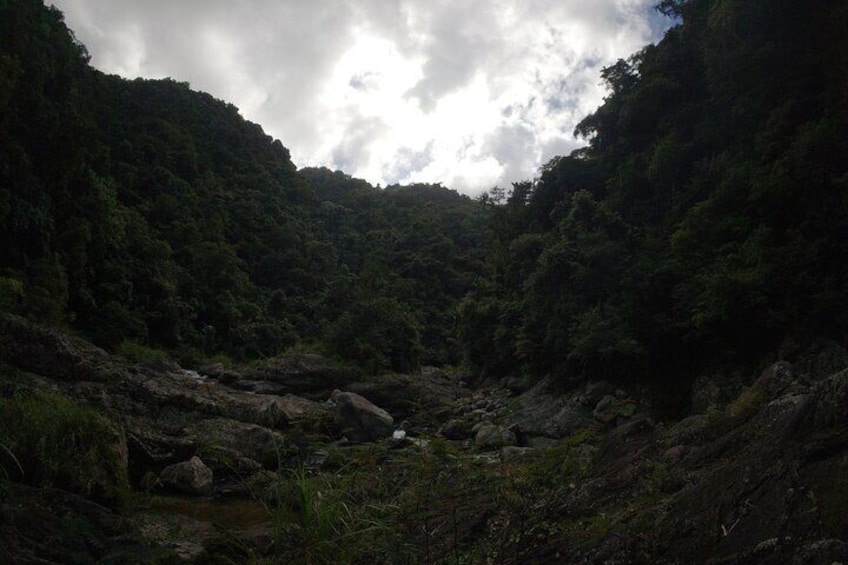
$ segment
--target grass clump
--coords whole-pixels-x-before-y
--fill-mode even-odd
[[[115,353],[133,363],[136,363],[167,360],[168,356],[166,352],[158,349],[152,348],[132,340],[123,340],[117,347]]]
[[[750,417],[764,405],[766,399],[764,392],[761,388],[757,387],[756,383],[741,392],[737,399],[730,404],[727,409],[727,415],[733,420],[744,420]]]
[[[0,399],[0,443],[6,456],[0,459],[2,475],[9,479],[36,486],[60,488],[105,501],[114,499],[128,488],[126,446],[122,433],[104,416],[95,410],[77,403],[57,393],[40,391],[34,392],[18,391],[12,397]]]
[[[379,482],[369,481],[367,477],[355,472],[324,475],[310,473],[305,467],[298,467],[282,477],[276,493],[277,501],[274,510],[275,529],[279,539],[293,531],[297,532],[298,543],[290,544],[281,539],[277,540],[276,547],[285,548],[279,557],[291,561],[307,563],[358,563],[373,562],[384,555],[386,544],[385,538],[391,527],[387,517],[387,507],[379,502],[381,498],[373,489],[379,490]]]

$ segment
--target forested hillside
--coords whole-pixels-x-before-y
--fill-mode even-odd
[[[36,320],[71,327],[111,349],[139,345],[162,348],[189,359],[223,353],[240,359],[273,356],[291,347],[318,348],[373,369],[405,370],[420,364],[465,364],[480,375],[573,378],[599,377],[650,385],[674,397],[683,396],[696,376],[733,367],[744,374],[766,358],[790,355],[823,340],[844,338],[848,233],[846,153],[848,116],[848,10],[842,2],[800,3],[780,0],[766,4],[732,0],[664,0],[657,8],[678,21],[661,42],[607,68],[601,74],[609,90],[603,105],[576,128],[589,146],[547,163],[536,178],[493,190],[476,202],[439,185],[378,188],[339,172],[317,169],[296,170],[285,147],[239,116],[236,108],[173,80],[125,80],[90,69],[86,50],[63,25],[61,13],[34,0],[0,4],[0,308]]]
[[[841,1],[662,0],[657,7],[676,21],[661,42],[602,70],[608,96],[575,130],[587,146],[549,161],[534,178],[471,199],[436,183],[379,188],[336,170],[294,167],[287,149],[228,104],[174,80],[126,80],[96,71],[57,10],[37,0],[0,0],[0,540],[2,563],[724,563],[848,563],[848,59],[848,3]]]
[[[568,377],[604,377],[658,385],[658,390],[685,393],[693,378],[708,371],[749,371],[766,357],[790,356],[822,339],[845,340],[848,243],[848,47],[848,6],[843,2],[666,0],[657,7],[679,21],[661,41],[602,71],[609,93],[601,107],[581,122],[575,132],[589,141],[588,147],[549,162],[535,181],[516,185],[511,192],[495,190],[486,198],[494,210],[493,282],[476,290],[462,304],[462,329],[469,359],[478,366],[504,375],[517,370]]]
[[[285,147],[239,115],[237,108],[171,80],[126,80],[98,72],[87,66],[88,54],[63,24],[61,13],[34,0],[2,3],[0,69],[2,87],[0,212],[3,232],[0,245],[0,307],[42,322],[72,326],[109,349],[133,344],[167,349],[187,358],[223,353],[241,359],[271,356],[293,346],[319,347],[374,369],[408,369],[420,363],[440,364],[457,361],[457,350],[451,339],[456,303],[485,270],[482,260],[482,218],[474,201],[440,186],[395,187],[382,191],[338,173],[314,171],[297,172]]]

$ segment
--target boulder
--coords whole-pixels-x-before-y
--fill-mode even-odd
[[[389,413],[373,404],[368,400],[358,394],[350,392],[343,392],[337,389],[331,394],[331,400],[335,405],[335,412],[336,422],[342,430],[342,432],[349,440],[358,442],[373,441],[391,436],[394,430],[394,420]]]
[[[215,418],[196,422],[187,427],[185,431],[195,444],[203,445],[226,465],[239,457],[247,458],[257,462],[267,469],[277,469],[294,452],[294,448],[289,440],[282,434],[261,426],[223,418]]]
[[[567,437],[577,431],[588,426],[592,423],[589,412],[579,400],[558,394],[550,379],[546,378],[541,381],[531,389],[517,398],[517,407],[507,420],[507,424],[516,424],[529,438],[538,437],[544,437],[556,439]]]
[[[595,406],[605,397],[609,395],[614,395],[616,390],[615,386],[607,381],[589,381],[585,386],[583,395],[580,399],[582,404],[590,408]]]
[[[103,350],[84,340],[59,331],[34,324],[14,315],[0,313],[0,361],[26,371],[60,381],[70,382],[85,380],[107,380],[114,360]]]
[[[436,427],[450,416],[457,399],[468,394],[468,390],[464,388],[457,379],[444,372],[431,368],[425,368],[418,374],[398,374],[390,373],[377,375],[364,381],[350,383],[345,390],[362,395],[387,410],[400,419],[409,419],[414,426]]]
[[[159,475],[158,484],[163,490],[176,493],[201,496],[210,494],[212,487],[213,473],[198,456],[193,456],[190,460],[168,466]]]
[[[473,430],[472,423],[467,419],[452,419],[442,425],[438,431],[438,435],[450,440],[462,440],[470,438],[476,432]]]
[[[124,385],[125,391],[115,391],[131,399],[127,407],[129,412],[148,416],[151,410],[160,411],[171,409],[183,414],[193,412],[206,417],[221,417],[256,424],[264,427],[282,429],[299,420],[320,417],[321,413],[326,411],[320,404],[289,394],[282,396],[237,391],[213,381],[199,379],[182,370],[160,372],[144,366],[139,374],[127,375]]]
[[[492,424],[484,424],[479,430],[475,437],[475,446],[480,449],[485,450],[497,449],[509,446],[517,446],[517,434],[512,429]]]
[[[227,368],[221,363],[216,363],[204,366],[198,369],[199,373],[207,376],[224,384],[230,384],[239,382],[243,377],[239,372]]]

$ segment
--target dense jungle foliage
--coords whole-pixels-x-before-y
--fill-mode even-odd
[[[839,1],[816,2],[720,0],[665,0],[657,8],[677,20],[663,40],[602,71],[609,92],[600,108],[577,126],[575,133],[587,139],[590,146],[545,164],[537,180],[488,194],[498,228],[493,232],[493,280],[463,301],[461,330],[472,362],[502,374],[521,367],[533,374],[590,375],[654,383],[684,391],[690,383],[685,376],[760,361],[766,354],[786,355],[818,338],[845,338],[848,243],[848,59],[848,5]]]
[[[297,171],[283,145],[240,117],[236,108],[172,80],[125,80],[90,69],[86,51],[62,22],[62,14],[36,0],[2,0],[0,16],[0,309],[74,328],[110,349],[133,342],[175,351],[190,358],[222,352],[237,358],[269,357],[292,347],[318,347],[372,369],[407,370],[420,364],[464,363],[486,375],[552,375],[565,379],[593,376],[653,385],[680,398],[698,373],[759,362],[767,355],[785,356],[817,339],[845,338],[848,249],[848,44],[848,5],[839,1],[662,0],[657,8],[677,22],[661,41],[603,70],[609,96],[576,130],[589,146],[546,163],[535,179],[491,191],[475,202],[437,184],[380,188],[324,168]]]
[[[485,276],[484,219],[474,201],[435,184],[379,189],[326,169],[297,172],[286,148],[240,117],[236,108],[172,80],[126,80],[90,69],[86,50],[64,26],[61,13],[34,0],[0,2],[0,230],[0,308],[41,321],[73,327],[110,349],[130,342],[175,351],[188,358],[223,353],[242,359],[273,355],[293,346],[327,346],[331,352],[370,368],[405,370],[422,363],[458,363],[458,349],[451,340],[456,305],[477,277]]]

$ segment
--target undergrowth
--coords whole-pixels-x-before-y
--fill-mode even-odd
[[[119,432],[106,417],[94,409],[81,405],[58,393],[41,391],[34,392],[18,391],[12,397],[0,399],[0,442],[7,457],[0,459],[2,475],[8,479],[38,486],[61,488],[103,500],[110,500],[120,495],[128,486],[126,461],[123,457],[121,445],[123,440]]]

